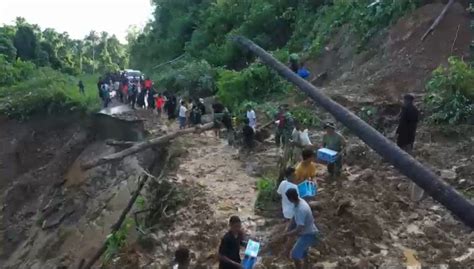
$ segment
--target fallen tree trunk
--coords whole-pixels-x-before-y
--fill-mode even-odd
[[[434,22],[430,27],[424,34],[421,39],[421,41],[424,41],[427,36],[434,30],[444,17],[446,13],[450,7],[455,1],[453,0],[449,0],[449,1],[445,6]]]
[[[263,49],[248,39],[240,37],[233,37],[233,41],[239,45],[243,49],[250,51],[259,57],[266,65],[275,70],[283,77],[295,85],[347,127],[369,146],[401,172],[422,188],[431,196],[443,205],[466,224],[472,228],[474,227],[474,205],[452,187],[442,180],[434,173],[404,151],[350,111],[327,96],[307,81],[303,79],[293,72]]]
[[[144,141],[144,142],[137,143],[130,147],[124,150],[105,156],[94,159],[88,162],[82,163],[81,166],[82,169],[87,170],[100,165],[114,161],[119,160],[148,148],[159,145],[162,145],[177,137],[181,135],[197,132],[198,133],[213,128],[214,123],[210,123],[194,128],[189,128],[181,130],[159,137]]]

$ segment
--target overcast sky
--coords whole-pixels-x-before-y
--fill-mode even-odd
[[[71,37],[77,39],[81,39],[92,30],[99,32],[106,31],[117,36],[121,41],[125,41],[126,31],[130,25],[135,25],[141,27],[151,18],[152,10],[150,0],[0,0],[0,25],[13,23],[16,17],[24,17],[30,24],[37,24],[43,29],[50,27],[55,29],[60,32],[68,32]]]

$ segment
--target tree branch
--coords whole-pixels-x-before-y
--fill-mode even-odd
[[[421,41],[424,41],[427,36],[434,30],[444,17],[447,11],[450,7],[455,1],[453,0],[449,0],[449,1],[445,6],[434,22],[430,27],[424,34],[421,39]]]
[[[210,123],[194,128],[189,128],[181,130],[159,137],[144,141],[145,142],[136,143],[132,146],[124,150],[105,156],[94,159],[88,162],[81,163],[81,169],[87,170],[100,165],[122,159],[126,157],[154,146],[166,144],[171,140],[182,135],[192,133],[197,133],[205,131],[214,127],[214,123]]]

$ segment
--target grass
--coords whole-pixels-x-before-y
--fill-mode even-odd
[[[24,120],[36,115],[48,115],[74,113],[88,113],[96,111],[100,108],[100,103],[97,92],[96,81],[96,77],[91,75],[83,75],[79,77],[75,77],[69,76],[49,68],[38,68],[27,78],[12,85],[0,87],[0,113],[9,117]],[[83,80],[85,87],[85,95],[81,94],[77,86],[79,79]]]

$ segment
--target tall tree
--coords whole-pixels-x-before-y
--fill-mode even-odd
[[[38,42],[33,30],[30,26],[20,25],[17,30],[14,39],[14,45],[17,50],[17,57],[26,60],[35,61],[37,57],[38,53]]]

